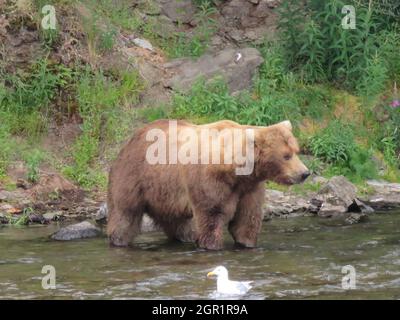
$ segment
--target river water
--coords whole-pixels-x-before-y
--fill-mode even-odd
[[[0,226],[0,299],[54,299],[199,299],[234,298],[215,296],[216,279],[207,279],[205,274],[216,266],[223,265],[227,267],[233,280],[253,280],[253,288],[241,299],[400,299],[400,212],[372,214],[367,222],[354,225],[344,225],[338,221],[313,217],[304,217],[285,219],[276,219],[264,222],[258,248],[251,250],[235,250],[231,239],[226,235],[226,249],[219,252],[196,251],[192,244],[169,243],[162,233],[151,233],[140,235],[131,248],[109,248],[106,238],[101,238],[64,242],[50,241],[48,236],[60,227],[56,225],[20,227]],[[349,290],[342,289],[342,266],[351,265],[356,269],[355,289]],[[56,271],[56,289],[42,289],[43,265],[53,265]]]

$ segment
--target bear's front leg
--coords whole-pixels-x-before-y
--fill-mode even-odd
[[[221,250],[223,247],[223,231],[224,219],[222,209],[217,206],[210,209],[195,209],[194,216],[197,232],[197,238],[196,242],[199,248],[210,250]]]
[[[229,231],[237,245],[247,248],[254,248],[257,244],[257,237],[261,230],[263,216],[262,207],[264,200],[265,188],[262,182],[252,193],[247,193],[240,198],[234,218],[229,224]]]

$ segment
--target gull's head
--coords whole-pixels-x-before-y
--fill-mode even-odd
[[[223,266],[218,266],[212,271],[207,274],[207,277],[216,276],[219,278],[228,278],[228,270]]]

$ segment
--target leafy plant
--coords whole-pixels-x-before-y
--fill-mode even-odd
[[[385,67],[387,57],[379,56],[379,60],[374,57],[383,44],[379,42],[379,30],[378,15],[372,6],[360,6],[355,3],[357,15],[356,29],[344,29],[341,24],[343,17],[341,10],[346,3],[338,0],[329,0],[324,2],[308,1],[304,4],[294,0],[285,0],[281,8],[281,17],[279,25],[280,36],[289,68],[298,72],[305,81],[312,82],[334,81],[340,86],[354,90],[359,85],[359,89],[365,91],[367,86],[372,84],[376,90],[380,90],[378,84],[384,85],[387,75]],[[373,76],[379,76],[379,80],[373,81]],[[363,79],[361,86],[359,84],[359,78]],[[388,54],[391,50],[387,48]]]
[[[199,12],[195,14],[194,18],[197,24],[192,34],[188,34],[187,32],[178,32],[174,35],[171,43],[164,43],[163,46],[171,57],[181,57],[185,56],[198,57],[204,53],[208,46],[209,41],[212,35],[215,31],[215,20],[211,16],[217,11],[214,7],[209,5],[208,2],[204,2],[199,7]]]
[[[355,147],[354,134],[352,128],[338,120],[334,120],[328,124],[328,126],[310,138],[309,147],[314,156],[318,157],[328,162],[335,163],[345,162],[349,160],[350,154]]]
[[[122,74],[116,79],[107,76],[101,71],[92,74],[91,69],[85,69],[80,79],[77,90],[79,107],[79,113],[83,122],[81,126],[82,132],[73,147],[72,155],[74,160],[74,165],[63,168],[64,174],[70,177],[86,188],[91,188],[99,185],[104,188],[106,181],[104,174],[95,160],[99,158],[106,144],[116,145],[125,138],[134,115],[131,108],[131,104],[135,102],[141,89],[141,84],[137,73],[131,72],[126,72]]]
[[[44,157],[42,153],[40,151],[36,149],[31,152],[27,155],[25,160],[28,171],[27,176],[29,181],[33,183],[36,183],[39,179],[39,167]]]

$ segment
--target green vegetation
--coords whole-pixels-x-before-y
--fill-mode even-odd
[[[42,153],[38,150],[33,150],[33,151],[26,155],[26,159],[25,159],[28,172],[27,176],[28,180],[29,181],[33,183],[37,182],[39,179],[39,167],[44,157]]]
[[[385,87],[386,82],[393,77],[399,77],[400,71],[398,67],[400,57],[394,55],[394,50],[399,47],[400,42],[396,32],[397,26],[389,23],[376,11],[372,2],[367,6],[357,5],[356,1],[351,1],[347,3],[337,0],[326,1],[322,3],[318,1],[308,1],[304,9],[302,3],[294,0],[288,0],[283,3],[279,25],[287,63],[290,69],[297,71],[305,81],[311,82],[332,81],[341,87],[352,90],[357,89],[361,94],[365,94],[368,88],[369,94],[379,94]],[[344,16],[341,11],[342,7],[351,3],[357,8],[356,23],[356,29],[344,29],[340,23]]]
[[[81,134],[73,147],[72,155],[74,160],[74,165],[68,166],[64,169],[64,174],[72,178],[85,188],[92,188],[96,186],[104,187],[106,182],[105,174],[96,166],[95,162],[102,153],[104,157],[108,157],[104,148],[120,142],[126,137],[131,125],[134,115],[131,105],[136,102],[141,86],[139,79],[138,74],[134,72],[126,72],[121,75],[119,79],[105,76],[101,71],[93,73],[87,68],[80,78],[77,87],[77,98],[79,106],[79,113],[83,121]]]
[[[198,57],[204,53],[207,47],[211,37],[215,31],[215,22],[211,16],[217,11],[208,2],[204,1],[199,6],[200,11],[194,17],[197,25],[192,35],[189,35],[185,32],[178,32],[174,34],[170,43],[163,43],[162,47],[170,57],[183,57],[185,56]]]
[[[87,46],[88,56],[84,63],[60,64],[53,54],[62,42],[62,24],[57,24],[57,30],[39,31],[43,52],[29,65],[10,73],[0,61],[0,179],[7,186],[7,168],[14,160],[23,160],[28,170],[28,179],[34,184],[39,178],[39,166],[49,161],[66,176],[87,189],[104,188],[106,184],[106,167],[130,132],[137,117],[149,122],[161,118],[185,118],[200,124],[227,118],[241,123],[266,126],[287,119],[292,121],[306,158],[305,162],[312,172],[328,176],[343,174],[362,187],[364,179],[381,177],[390,181],[398,181],[400,177],[400,104],[396,86],[400,81],[400,28],[398,24],[400,16],[400,6],[396,0],[382,2],[355,0],[348,3],[339,0],[311,1],[284,0],[280,10],[278,39],[257,46],[264,59],[252,88],[237,95],[232,95],[223,79],[217,77],[211,82],[200,78],[187,93],[175,93],[170,104],[135,110],[134,106],[144,85],[138,73],[133,71],[105,71],[97,65],[95,58],[113,51],[120,31],[148,39],[169,57],[198,57],[205,52],[217,27],[215,16],[216,8],[212,0],[194,0],[199,12],[193,17],[197,25],[187,31],[187,25],[178,22],[169,29],[155,14],[159,8],[151,1],[142,1],[134,7],[131,1],[84,0],[92,15],[83,19],[80,32],[84,33],[82,44]],[[78,138],[63,154],[55,157],[41,148],[41,139],[48,133],[52,123],[63,123],[64,119],[78,121],[80,128]],[[343,17],[341,9],[344,4],[353,4],[357,11],[357,29],[343,29],[340,23]],[[67,7],[74,2],[63,0],[44,1],[34,0],[36,11],[32,18],[23,18],[38,24],[42,15],[38,10],[45,4],[55,4]],[[319,186],[306,184],[301,189],[312,191]],[[375,159],[383,163],[383,172],[378,172]],[[149,13],[144,20],[141,9]]]

